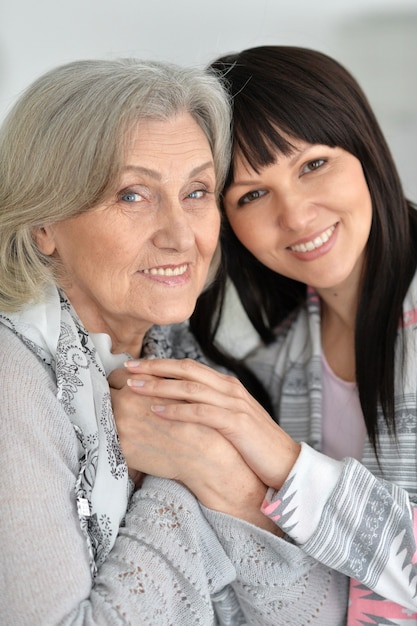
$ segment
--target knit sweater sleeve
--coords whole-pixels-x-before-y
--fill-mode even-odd
[[[341,626],[346,624],[346,608],[348,588],[348,579],[342,574],[318,562],[288,538],[278,537],[251,524],[222,513],[202,507],[211,526],[216,532],[226,553],[236,568],[236,579],[232,584],[248,623],[275,626],[279,624],[289,624],[299,626],[310,623],[315,623],[321,626]]]
[[[281,527],[304,551],[322,563],[359,581],[383,597],[415,611],[417,607],[416,526],[417,517],[415,506],[411,504],[407,491],[394,484],[378,479],[359,462],[350,458],[340,461],[332,460],[303,443],[300,455],[284,485],[279,491],[269,490],[262,510]]]
[[[74,488],[79,469],[77,441],[72,425],[56,398],[55,384],[49,372],[25,346],[7,329],[0,327],[0,414],[1,436],[0,459],[2,470],[0,485],[1,512],[0,517],[0,623],[26,625],[136,625],[169,626],[229,624],[236,626],[242,622],[234,595],[228,585],[235,577],[235,570],[213,531],[203,516],[197,501],[184,487],[172,481],[149,478],[133,497],[113,549],[92,583],[87,548],[77,514]],[[219,606],[226,605],[229,621],[218,621],[214,614],[212,596],[219,599]]]

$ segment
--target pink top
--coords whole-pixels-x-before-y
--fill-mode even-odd
[[[366,428],[360,404],[356,383],[345,381],[335,375],[322,353],[322,452],[332,458],[340,460],[348,456],[360,461],[362,457],[362,452],[366,434]]]

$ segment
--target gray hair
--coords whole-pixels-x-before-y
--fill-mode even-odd
[[[134,59],[80,60],[58,67],[41,76],[23,94],[7,117],[0,132],[0,310],[11,311],[39,296],[46,281],[53,279],[51,260],[40,253],[32,237],[33,229],[76,216],[98,205],[115,185],[122,165],[127,134],[140,119],[166,120],[182,112],[189,112],[207,136],[212,151],[216,173],[217,193],[221,190],[229,164],[230,154],[230,109],[227,97],[218,79],[202,70],[153,61],[142,61]],[[210,274],[211,280],[217,269],[219,255],[217,251]]]

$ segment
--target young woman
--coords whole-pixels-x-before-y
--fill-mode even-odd
[[[227,358],[215,339],[223,302],[226,277],[233,281],[245,310],[263,342],[245,361],[269,391],[279,427],[237,382],[198,364],[169,361],[140,362],[129,370],[142,378],[135,392],[172,400],[167,404],[154,401],[153,412],[166,420],[197,422],[218,430],[238,449],[243,458],[269,488],[262,509],[301,551],[351,579],[350,590],[338,588],[336,601],[349,608],[348,624],[417,624],[417,568],[415,564],[417,507],[417,214],[414,206],[405,198],[393,160],[371,108],[356,81],[340,64],[320,52],[295,47],[266,46],[219,58],[212,66],[228,89],[233,105],[233,159],[223,194],[223,277],[200,300],[190,325],[206,353],[215,361],[227,364]],[[144,381],[143,374],[160,377]]]

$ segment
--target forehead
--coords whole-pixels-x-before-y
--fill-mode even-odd
[[[299,146],[306,142],[303,137],[292,135],[284,131],[281,127],[270,122],[266,122],[266,127],[257,131],[253,128],[247,135],[240,126],[235,135],[233,158],[231,170],[231,178],[233,178],[234,171],[238,168],[247,171],[251,170],[258,173],[265,167],[274,164],[279,158],[289,156],[301,148]]]
[[[165,120],[153,119],[144,119],[136,122],[130,131],[127,135],[127,152],[149,152],[157,158],[159,154],[158,150],[168,150],[173,154],[181,155],[190,150],[199,150],[211,153],[210,144],[203,130],[192,116],[188,113],[183,112]]]
[[[264,162],[260,161],[252,160],[239,149],[235,150],[233,161],[233,176],[231,183],[238,177],[247,174],[253,175],[261,173],[264,169],[281,162],[296,158],[305,151],[314,146],[314,145],[302,139],[293,137],[285,136],[285,143],[280,147],[272,145],[268,146],[268,151],[265,155]]]

